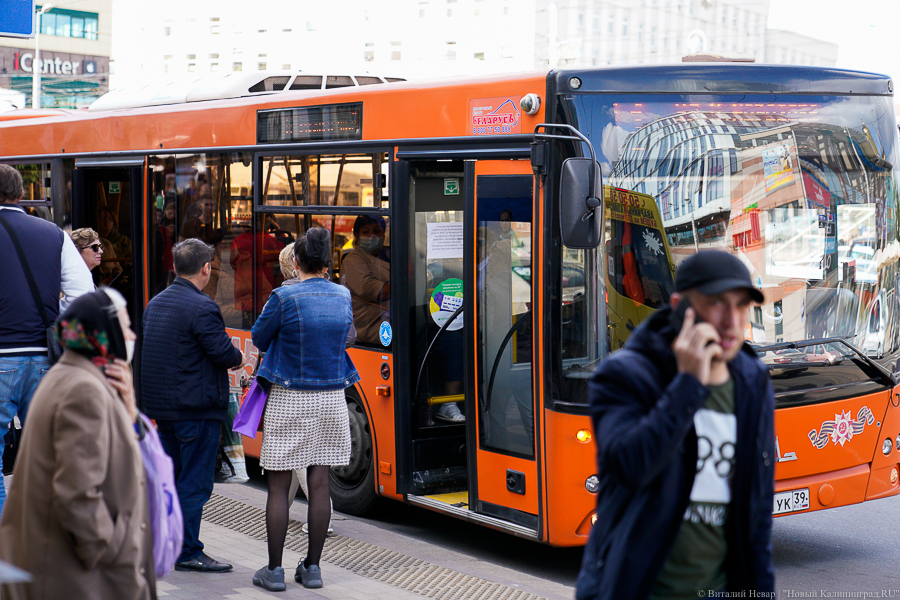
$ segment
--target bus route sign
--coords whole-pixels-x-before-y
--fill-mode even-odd
[[[656,218],[655,201],[651,196],[626,190],[604,186],[605,202],[610,218],[643,226],[658,229],[659,225]]]
[[[35,9],[35,0],[6,0],[2,3],[4,15],[0,22],[0,37],[13,37],[30,38],[34,37]]]

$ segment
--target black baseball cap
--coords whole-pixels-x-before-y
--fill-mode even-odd
[[[684,261],[677,269],[675,279],[675,291],[679,292],[694,289],[705,295],[715,295],[735,289],[747,289],[755,302],[761,303],[765,300],[763,293],[753,285],[749,271],[740,259],[734,255],[727,252],[715,250],[705,250],[691,256]]]

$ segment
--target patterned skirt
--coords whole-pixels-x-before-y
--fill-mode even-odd
[[[282,471],[304,468],[313,465],[345,465],[349,463],[351,446],[348,411],[343,390],[315,391],[294,390],[272,383],[265,406],[260,464],[263,469]]]

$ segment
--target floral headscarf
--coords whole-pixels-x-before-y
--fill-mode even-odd
[[[56,331],[56,339],[64,348],[69,349],[89,358],[97,367],[102,367],[114,358],[127,358],[127,350],[118,313],[109,296],[105,291],[99,290],[81,296],[73,301],[57,322]]]

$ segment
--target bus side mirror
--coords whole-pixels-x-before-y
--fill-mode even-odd
[[[563,244],[569,248],[584,249],[593,249],[600,245],[603,209],[602,202],[602,177],[599,164],[588,158],[567,158],[562,164],[560,184],[560,224]],[[594,180],[591,186],[592,176]]]

